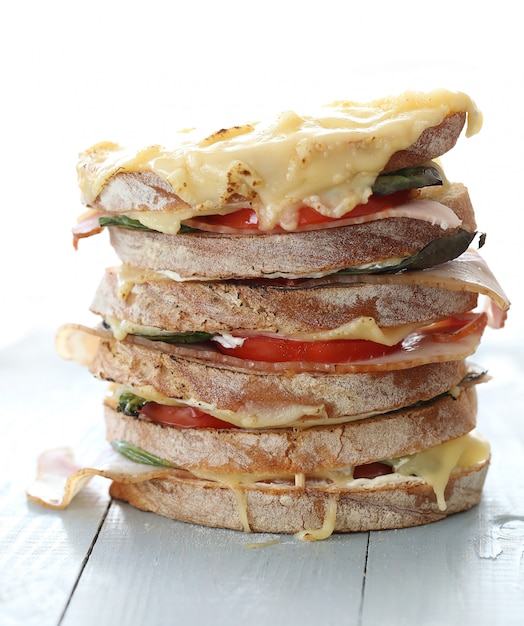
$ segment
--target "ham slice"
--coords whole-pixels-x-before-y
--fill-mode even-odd
[[[108,445],[99,455],[94,462],[86,466],[80,466],[74,460],[72,451],[68,448],[58,448],[44,452],[39,456],[37,478],[27,491],[27,497],[31,500],[49,508],[58,509],[65,509],[73,499],[90,481],[96,475],[122,482],[140,482],[165,476],[176,471],[170,468],[160,467],[133,462],[122,455]]]

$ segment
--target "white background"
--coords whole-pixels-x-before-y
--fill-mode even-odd
[[[521,278],[524,212],[521,190],[524,171],[522,109],[524,46],[524,24],[515,1],[507,0],[491,5],[475,2],[355,2],[330,0],[291,2],[222,2],[102,1],[31,1],[6,3],[0,14],[0,47],[2,70],[0,170],[1,180],[0,253],[2,289],[0,346],[18,340],[30,330],[54,328],[66,321],[87,321],[87,308],[104,267],[114,261],[105,235],[82,241],[78,253],[72,249],[70,228],[82,210],[76,179],[77,153],[102,139],[125,143],[138,136],[146,143],[169,142],[173,130],[209,123],[216,129],[291,108],[307,114],[308,104],[321,104],[337,99],[365,100],[411,89],[422,90],[444,87],[469,93],[484,113],[485,123],[481,134],[461,142],[444,160],[448,177],[466,183],[474,202],[479,228],[489,234],[483,253],[513,301],[513,310],[505,332],[496,333],[496,340],[513,344],[523,341],[518,319],[522,319]]]

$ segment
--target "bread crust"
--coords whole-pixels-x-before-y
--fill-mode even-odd
[[[456,143],[466,121],[466,112],[457,112],[448,116],[438,125],[427,129],[422,133],[417,141],[408,149],[396,152],[391,158],[383,171],[389,172],[419,164],[429,160],[437,158],[452,149]]]
[[[427,364],[403,370],[344,374],[328,374],[313,372],[300,372],[287,376],[279,372],[257,371],[230,367],[178,356],[174,352],[152,349],[143,345],[108,339],[101,341],[89,368],[94,375],[105,380],[138,387],[150,386],[163,395],[181,402],[241,413],[247,420],[243,425],[247,427],[251,416],[261,412],[274,411],[277,406],[284,420],[287,410],[296,414],[296,407],[307,415],[313,407],[329,418],[337,419],[347,416],[359,416],[364,413],[388,411],[407,406],[421,400],[429,400],[459,384],[468,373],[468,364],[463,360]]]
[[[109,226],[111,244],[122,262],[136,267],[159,271],[171,271],[185,280],[203,279],[218,280],[282,276],[297,277],[334,273],[343,269],[395,258],[405,258],[420,252],[426,245],[438,238],[454,236],[461,229],[473,233],[476,227],[473,210],[467,190],[463,185],[457,183],[443,188],[426,188],[417,193],[422,198],[435,199],[450,207],[462,221],[460,228],[443,230],[440,226],[409,218],[388,218],[366,223],[311,231],[248,235],[221,234],[197,232],[174,235]]]
[[[294,286],[279,285],[269,281],[205,282],[196,281],[182,282],[160,279],[134,283],[125,299],[119,296],[120,283],[117,269],[109,268],[99,285],[91,305],[91,311],[106,319],[111,317],[141,325],[178,332],[190,332],[196,330],[208,332],[270,332],[288,334],[319,332],[340,327],[359,317],[371,317],[382,328],[422,322],[430,322],[472,310],[477,305],[477,294],[462,291],[450,291],[435,287],[357,282],[349,277],[341,277],[335,282],[311,286],[307,283]]]
[[[245,529],[240,514],[244,505],[238,499],[244,499],[249,529],[254,532],[287,534],[322,528],[331,499],[336,498],[336,517],[333,532],[342,533],[401,528],[427,524],[468,509],[479,503],[489,461],[471,467],[454,469],[445,491],[447,508],[443,511],[438,508],[433,490],[427,483],[417,479],[406,478],[389,482],[381,481],[366,481],[349,488],[338,488],[334,486],[302,488],[288,485],[260,484],[240,486],[235,490],[220,483],[175,477],[131,484],[112,483],[110,490],[112,497],[129,502],[134,507],[180,521],[207,526],[240,530]]]
[[[314,427],[303,430],[288,428],[260,430],[193,428],[186,429],[167,426],[120,413],[106,403],[104,408],[107,441],[122,441],[137,446],[177,467],[189,470],[262,474],[298,474],[365,464],[416,453],[421,450],[464,435],[472,430],[476,423],[477,398],[475,387],[464,388],[457,398],[446,396],[425,405],[410,408],[367,419],[330,426]]]

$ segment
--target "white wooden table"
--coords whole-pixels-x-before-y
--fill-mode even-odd
[[[71,444],[81,461],[93,459],[104,438],[100,404],[106,388],[75,364],[62,362],[54,353],[51,332],[35,332],[0,351],[0,396],[2,400],[0,439],[0,625],[77,626],[228,624],[373,625],[524,625],[524,392],[523,385],[524,359],[519,342],[505,342],[493,335],[475,359],[488,367],[495,379],[480,389],[479,427],[492,443],[493,459],[480,507],[438,523],[414,529],[335,536],[323,542],[304,543],[289,537],[251,535],[192,526],[140,512],[107,497],[108,482],[97,477],[65,512],[49,511],[27,502],[24,490],[35,476],[35,459],[42,449]],[[274,544],[253,548],[253,543],[277,539]]]

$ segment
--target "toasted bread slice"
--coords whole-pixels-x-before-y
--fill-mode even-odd
[[[108,441],[122,441],[141,448],[178,468],[229,473],[249,472],[255,474],[301,474],[364,464],[408,455],[469,433],[476,425],[477,400],[475,386],[468,386],[456,391],[456,397],[444,396],[427,403],[348,423],[304,429],[283,428],[259,430],[199,428],[180,428],[158,424],[142,418],[125,415],[106,402],[105,415]]]
[[[335,228],[297,232],[252,235],[197,232],[168,235],[160,232],[137,230],[113,226],[109,228],[111,243],[121,261],[132,266],[159,271],[168,271],[183,280],[220,280],[240,278],[279,277],[297,278],[329,274],[346,269],[383,263],[389,264],[417,254],[432,242],[440,238],[450,241],[459,231],[474,234],[476,226],[473,208],[466,188],[458,183],[436,188],[425,188],[418,193],[420,198],[435,200],[451,208],[462,222],[459,227],[445,229],[426,221],[402,217],[385,219]],[[469,245],[471,239],[466,239],[463,246],[438,262],[451,259],[463,252]]]
[[[359,278],[346,276],[294,284],[265,281],[208,282],[196,281],[179,282],[168,279],[159,274],[135,272],[126,268],[108,268],[93,298],[91,310],[106,320],[112,319],[132,324],[176,332],[204,331],[209,333],[222,332],[228,333],[267,332],[289,335],[316,333],[338,328],[358,318],[372,318],[380,328],[390,328],[408,324],[427,323],[472,310],[477,305],[477,294],[466,291],[452,291],[435,287],[412,284],[395,284],[394,278],[381,283],[376,280],[366,283],[366,277]]]
[[[489,460],[472,466],[455,468],[445,489],[446,509],[439,508],[433,488],[421,479],[396,476],[367,482],[359,481],[353,486],[347,488],[330,485],[303,488],[287,484],[271,484],[257,483],[233,488],[214,481],[174,476],[135,483],[111,483],[110,494],[115,498],[126,501],[137,508],[159,514],[172,519],[207,526],[266,533],[304,533],[306,538],[325,538],[333,532],[338,533],[401,528],[427,524],[468,509],[479,503]]]
[[[136,160],[128,167],[116,167],[115,173],[105,181],[96,198],[87,201],[90,206],[103,212],[116,213],[125,213],[137,211],[170,211],[184,213],[191,207],[176,194],[172,186],[153,169],[144,165],[137,167]],[[448,114],[439,124],[425,129],[411,146],[392,155],[382,171],[386,173],[399,169],[418,165],[439,157],[451,149],[457,141],[466,121],[466,111],[459,111]],[[85,152],[81,157],[79,168],[80,177],[89,181],[89,188],[100,176],[99,168],[106,158],[111,159],[111,153],[114,146],[110,144],[101,144]],[[240,203],[254,199],[237,192],[229,200]],[[366,150],[365,145],[361,154],[366,158]],[[230,180],[230,186],[234,188],[234,183]]]

